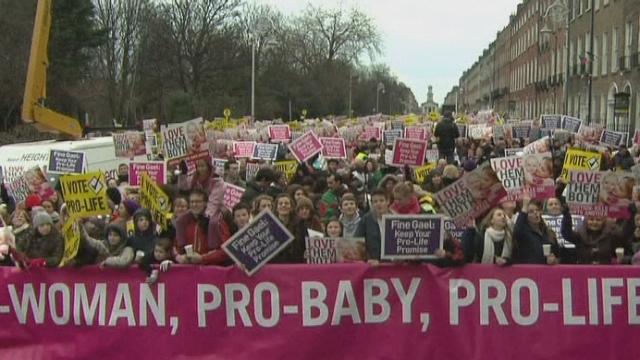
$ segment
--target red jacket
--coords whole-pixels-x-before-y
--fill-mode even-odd
[[[227,265],[230,259],[221,247],[231,236],[229,227],[222,217],[222,215],[210,218],[202,217],[199,221],[190,211],[180,216],[176,222],[176,249],[179,254],[185,254],[184,246],[189,245],[193,245],[193,250],[202,256],[202,263],[205,265]]]

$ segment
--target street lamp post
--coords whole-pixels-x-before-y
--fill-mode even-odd
[[[593,65],[594,41],[595,12],[595,0],[590,0],[591,6],[591,20],[590,47],[589,60],[588,67],[589,65],[588,84],[588,113],[587,122],[590,126],[592,117],[591,115],[592,111],[592,95],[593,73]]]
[[[565,68],[563,94],[564,102],[564,114],[568,116],[569,92],[568,80],[569,78],[570,69],[569,48],[568,50],[569,42],[570,21],[569,16],[569,6],[566,0],[555,0],[546,10],[543,19],[546,20],[552,10],[561,11],[556,19],[561,17],[564,22],[564,29],[566,34],[565,39],[565,47],[567,50],[565,54]],[[562,28],[552,30],[546,24],[540,32],[545,35],[554,34],[555,61],[554,72],[557,76],[557,39],[558,41],[557,32]],[[556,100],[554,100],[554,112],[556,112]],[[556,92],[554,87],[554,98]]]
[[[557,32],[555,32],[550,29],[545,25],[540,31],[543,35],[547,36],[552,35],[554,36],[554,76],[558,75],[557,74],[558,60],[558,52],[557,43],[558,41]],[[553,113],[555,114],[557,111],[557,102],[556,98],[557,96],[557,88],[558,87],[554,86],[554,94]]]
[[[374,112],[378,113],[379,111],[379,96],[381,90],[384,94],[385,92],[385,87],[383,83],[381,82],[379,82],[377,86],[376,97],[376,111]]]
[[[255,122],[255,58],[256,44],[255,39],[252,39],[252,66],[251,87],[251,120]]]

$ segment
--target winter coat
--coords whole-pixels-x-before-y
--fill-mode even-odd
[[[434,136],[438,138],[438,149],[441,151],[453,151],[455,148],[455,140],[460,137],[459,129],[458,128],[451,118],[445,118],[437,124],[434,131]]]
[[[133,219],[134,225],[134,234],[128,239],[128,244],[135,252],[140,251],[144,252],[146,254],[154,251],[154,244],[157,237],[156,232],[156,226],[151,217],[151,212],[147,209],[141,209],[135,212]],[[143,216],[149,219],[149,228],[145,231],[140,231],[137,226],[138,219]]]
[[[201,255],[203,265],[226,265],[230,263],[228,255],[223,251],[221,247],[231,236],[230,231],[230,227],[224,219],[224,214],[219,212],[218,216],[208,217],[202,215],[196,218],[193,213],[187,212],[178,218],[176,222],[176,249],[179,254],[185,254],[184,246],[189,245],[193,245],[193,251]]]
[[[72,260],[70,264],[77,267],[81,266],[98,264],[105,260],[109,255],[109,251],[104,241],[92,238],[88,235],[83,228],[81,232],[80,245],[76,257]]]
[[[365,245],[368,259],[380,260],[381,252],[381,229],[375,211],[372,209],[362,217],[358,225],[354,234],[354,237],[360,237],[365,239]]]
[[[534,229],[529,223],[527,214],[523,213],[517,217],[513,232],[514,247],[512,255],[514,263],[519,264],[548,264],[543,251],[543,244],[547,244],[551,245],[551,251],[554,255],[559,256],[559,248],[554,234],[544,226],[544,231],[538,229]]]
[[[107,248],[109,256],[104,261],[104,265],[108,267],[125,268],[131,265],[134,259],[135,253],[132,247],[128,245],[128,242],[126,236],[126,231],[123,227],[115,225],[109,225],[106,229],[106,233],[113,232],[120,234],[121,239],[120,243],[114,246],[110,245],[107,238],[105,245]]]
[[[564,239],[576,245],[577,259],[577,264],[610,264],[612,259],[616,257],[615,250],[618,246],[624,248],[626,254],[631,255],[631,246],[623,239],[620,227],[611,222],[607,221],[601,231],[592,231],[587,228],[586,222],[576,231],[573,230],[573,226],[570,213],[566,212],[564,213],[561,225],[561,233]]]
[[[52,226],[51,232],[45,236],[40,235],[34,228],[30,232],[30,236],[24,241],[20,243],[17,243],[18,249],[21,252],[29,259],[37,259],[42,258],[46,261],[47,267],[58,267],[64,255],[64,239],[61,233],[56,228]]]

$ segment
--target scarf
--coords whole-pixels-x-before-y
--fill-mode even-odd
[[[482,264],[493,264],[495,256],[495,248],[494,243],[496,243],[504,241],[501,257],[506,258],[511,257],[511,241],[506,231],[504,230],[497,230],[491,227],[488,227],[485,232],[484,239],[484,246],[483,255],[481,261]]]
[[[414,195],[409,204],[403,204],[405,205],[400,204],[396,201],[390,207],[393,212],[404,215],[419,214],[423,211],[418,200]]]

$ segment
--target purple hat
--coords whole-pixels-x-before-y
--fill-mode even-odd
[[[470,172],[476,169],[477,166],[474,160],[470,159],[469,159],[465,161],[463,165],[463,168],[465,172]]]
[[[122,204],[126,210],[129,215],[131,216],[136,213],[136,212],[140,207],[140,205],[136,202],[132,200],[128,199],[122,202]]]

